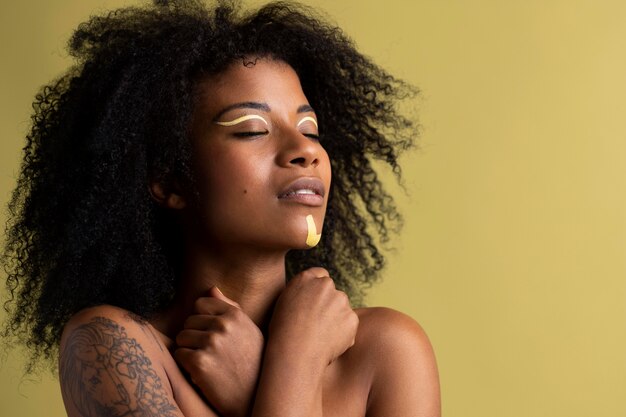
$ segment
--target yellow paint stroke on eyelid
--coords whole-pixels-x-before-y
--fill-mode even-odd
[[[252,114],[250,115],[245,115],[237,118],[231,121],[218,122],[214,122],[217,124],[223,126],[232,126],[243,122],[248,120],[255,119],[261,120],[267,125],[269,124],[268,123],[263,117],[259,115]]]
[[[298,127],[302,124],[307,121],[310,121],[314,123],[317,128],[318,126],[317,122],[313,117],[309,116],[306,116],[298,122],[297,127]]]

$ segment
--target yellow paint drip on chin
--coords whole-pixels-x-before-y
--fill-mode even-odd
[[[306,245],[312,248],[316,246],[319,242],[321,238],[321,233],[318,234],[315,222],[312,215],[306,215],[306,219],[308,230],[306,241]]]

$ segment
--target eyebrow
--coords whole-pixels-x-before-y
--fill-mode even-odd
[[[297,113],[314,112],[315,112],[313,108],[310,105],[306,104],[305,105],[301,105],[297,110]]]
[[[257,102],[240,102],[228,106],[221,110],[213,119],[213,121],[217,121],[226,113],[232,110],[237,109],[250,109],[261,110],[265,112],[272,112],[270,107],[267,103]],[[305,104],[298,107],[296,113],[314,112],[314,110],[309,104]]]
[[[266,103],[254,102],[240,102],[242,103],[237,103],[230,105],[223,109],[214,117],[213,121],[219,120],[222,115],[229,111],[236,109],[240,109],[245,108],[252,109],[261,110],[265,112],[271,112],[270,107]]]

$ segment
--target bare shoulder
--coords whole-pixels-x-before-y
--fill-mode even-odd
[[[130,335],[137,340],[141,339],[152,348],[157,347],[160,351],[163,346],[162,342],[155,334],[147,320],[127,310],[117,307],[109,305],[101,305],[93,307],[87,308],[80,311],[70,318],[64,327],[63,334],[61,340],[61,350],[75,332],[77,328],[100,327],[106,322],[113,323],[123,330],[125,334]],[[99,327],[93,323],[100,323]]]
[[[409,355],[414,359],[421,359],[425,361],[434,360],[433,350],[428,337],[419,323],[409,316],[393,309],[381,307],[362,308],[354,310],[360,319],[358,335],[359,342],[370,350],[374,349],[380,353],[395,353],[391,356],[381,355],[379,360],[399,360],[401,355]]]
[[[99,305],[92,307],[86,308],[73,315],[65,325],[62,340],[72,333],[75,328],[93,320],[95,317],[103,317],[117,322],[126,324],[132,321],[141,324],[141,319],[132,313],[124,309],[110,305]]]
[[[361,308],[355,310],[360,320],[356,348],[362,351],[373,368],[373,373],[368,404],[368,416],[382,416],[387,415],[436,417],[440,415],[439,382],[434,352],[428,337],[420,325],[410,316],[388,308]]]
[[[394,309],[383,307],[371,307],[365,308],[354,309],[360,320],[359,331],[365,336],[374,339],[369,341],[383,343],[396,341],[396,338],[386,339],[395,336],[403,338],[408,338],[419,345],[424,348],[430,347],[430,343],[426,334],[418,322],[411,317]]]
[[[69,416],[115,416],[130,415],[155,416],[182,416],[173,399],[171,387],[167,381],[167,376],[160,363],[161,352],[157,342],[145,322],[125,310],[110,306],[97,306],[82,311],[73,316],[65,327],[60,345],[59,374],[64,402]]]

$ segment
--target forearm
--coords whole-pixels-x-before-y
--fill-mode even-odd
[[[322,397],[323,377],[326,364],[321,360],[296,349],[287,347],[278,343],[273,343],[269,341],[266,350],[253,410],[252,417],[280,417],[284,416],[295,417],[322,417]]]
[[[291,279],[277,301],[274,310],[268,331],[266,347],[252,414],[253,417],[321,417],[323,413],[323,389],[324,377],[329,364],[347,350],[354,342],[359,319],[351,308],[347,296],[336,288],[327,271],[321,268],[310,268]]]

